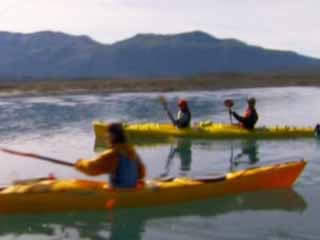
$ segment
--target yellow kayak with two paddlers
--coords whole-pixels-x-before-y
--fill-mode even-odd
[[[213,123],[208,121],[206,122],[201,122],[196,125],[189,128],[178,128],[168,123],[135,123],[123,124],[125,130],[131,142],[135,143],[148,144],[148,142],[152,143],[161,142],[171,137],[184,137],[208,139],[221,139],[244,138],[269,139],[303,138],[304,137],[314,137],[314,127],[277,126],[263,127],[258,127],[253,130],[248,130],[236,125],[221,123]],[[105,143],[106,135],[106,131],[108,124],[107,122],[99,121],[94,121],[93,124],[96,140],[96,146],[103,146]]]

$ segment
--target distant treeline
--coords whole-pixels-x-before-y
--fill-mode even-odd
[[[0,91],[4,92],[17,91],[35,93],[53,93],[76,92],[80,91],[87,92],[127,92],[176,91],[211,90],[238,88],[271,87],[298,86],[320,86],[320,74],[255,74],[233,73],[215,73],[213,74],[204,74],[185,77],[163,78],[112,78],[90,79],[86,78],[70,79],[66,80],[62,79],[49,79],[21,81],[12,81],[12,79],[0,79]]]

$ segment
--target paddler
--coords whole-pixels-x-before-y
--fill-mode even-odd
[[[180,99],[178,102],[179,112],[178,110],[177,118],[175,122],[175,125],[179,128],[185,128],[190,127],[191,119],[191,113],[189,109],[187,101],[184,99]]]
[[[257,112],[255,108],[256,101],[255,98],[250,98],[247,100],[248,106],[243,116],[238,115],[237,113],[231,110],[231,108],[229,108],[230,114],[232,114],[233,117],[238,120],[241,126],[249,130],[250,130],[254,129],[254,127],[258,120],[258,116]]]
[[[189,108],[188,103],[185,99],[179,99],[178,103],[179,111],[178,111],[176,119],[174,118],[169,109],[168,106],[167,102],[164,97],[160,97],[160,100],[170,119],[173,124],[174,125],[179,128],[186,128],[190,127],[191,121],[191,113]]]
[[[110,182],[112,187],[119,188],[133,188],[137,187],[139,183],[141,183],[146,174],[145,167],[139,156],[135,150],[132,146],[128,144],[126,136],[123,129],[122,124],[118,123],[112,123],[108,125],[107,130],[108,139],[110,146],[110,148],[96,157],[90,160],[82,159],[78,160],[75,165],[78,170],[88,175],[93,176],[104,174],[110,174]]]

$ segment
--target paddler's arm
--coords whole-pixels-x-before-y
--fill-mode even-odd
[[[242,123],[243,121],[244,123],[244,118],[235,112],[233,111],[231,111],[232,114],[235,119]]]
[[[95,176],[103,174],[110,173],[114,172],[117,167],[118,161],[117,163],[117,158],[115,152],[112,150],[108,150],[99,155],[95,158],[90,160],[82,159],[78,160],[75,164],[75,168],[85,174],[91,176]]]

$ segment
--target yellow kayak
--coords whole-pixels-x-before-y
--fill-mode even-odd
[[[300,161],[283,163],[231,172],[221,176],[192,179],[188,178],[176,178],[163,181],[157,180],[146,181],[144,185],[138,188],[132,189],[112,189],[106,182],[86,180],[78,180],[74,179],[66,180],[41,180],[32,182],[22,182],[3,188],[0,192],[0,213],[34,213],[55,212],[74,211],[97,210],[109,210],[115,208],[157,207],[162,205],[182,203],[197,200],[201,200],[228,195],[271,189],[275,189],[290,188],[294,183],[305,167],[306,161],[302,160]]]
[[[314,137],[314,127],[275,126],[273,127],[258,127],[251,131],[244,129],[237,125],[226,124],[222,123],[201,122],[195,126],[185,129],[181,129],[177,128],[171,124],[165,123],[147,123],[125,124],[124,125],[125,130],[131,142],[140,145],[152,145],[158,143],[167,143],[170,141],[170,137],[188,137],[192,138],[215,139],[245,138],[268,139],[280,139],[291,138],[310,137]],[[93,126],[96,138],[96,147],[104,147],[106,140],[106,133],[107,123],[100,121],[94,121]]]

